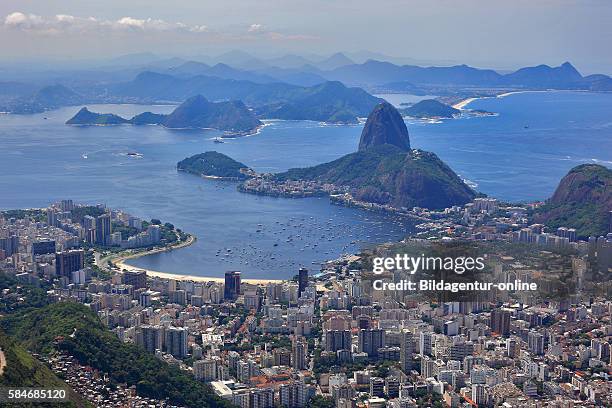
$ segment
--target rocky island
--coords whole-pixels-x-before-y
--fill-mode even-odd
[[[433,153],[411,148],[408,131],[400,113],[391,105],[385,102],[376,106],[369,116],[360,139],[359,150],[331,162],[312,167],[291,169],[283,173],[259,175],[252,173],[245,175],[246,180],[239,186],[240,191],[257,194],[290,197],[302,197],[322,195],[332,195],[335,201],[349,203],[365,203],[397,209],[419,207],[431,209],[440,209],[467,203],[475,197],[476,193],[461,180],[458,175]],[[202,176],[205,168],[207,175],[219,175],[210,173],[214,167],[205,161],[212,159],[227,163],[235,176],[244,164],[231,162],[227,156],[217,154],[213,155],[209,153],[202,157],[195,156],[179,163],[179,168]]]
[[[425,99],[407,108],[401,110],[401,112],[406,115],[417,118],[451,118],[461,113],[461,111],[434,99]]]
[[[168,128],[179,129],[214,129],[226,132],[226,136],[239,136],[254,133],[262,124],[248,108],[240,101],[211,102],[201,95],[197,95],[188,99],[180,105],[171,113],[167,115],[145,112],[135,116],[129,120],[114,114],[102,114],[89,111],[85,106],[77,114],[65,123],[72,125],[112,125],[121,124],[144,125],[160,125]]]
[[[114,125],[125,124],[130,123],[130,121],[119,116],[114,114],[108,113],[102,114],[89,111],[87,107],[83,107],[70,119],[65,123],[71,125]]]
[[[234,160],[223,154],[213,151],[207,152],[195,155],[178,162],[177,167],[178,170],[201,176],[207,178],[215,178],[233,180],[244,180],[253,175],[253,171],[244,164]]]

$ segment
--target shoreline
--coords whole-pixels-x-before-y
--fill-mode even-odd
[[[205,282],[217,282],[224,283],[224,278],[220,277],[198,276],[157,271],[149,269],[136,267],[126,263],[126,261],[158,253],[166,252],[187,247],[196,242],[197,238],[190,234],[187,240],[172,246],[161,248],[156,248],[151,250],[121,255],[106,260],[111,262],[114,267],[120,270],[145,271],[148,277],[152,277],[164,279],[170,279],[182,281]],[[260,285],[271,283],[279,283],[283,281],[278,279],[241,279],[242,282],[251,284]]]
[[[567,91],[565,90],[554,90],[523,90],[509,91],[490,96],[469,97],[462,100],[455,104],[451,105],[453,108],[461,110],[465,109],[467,105],[477,100],[483,99],[502,98],[513,95],[517,94],[530,93],[539,93],[558,92],[562,92]],[[577,92],[578,90],[566,90],[571,92]],[[589,92],[588,90],[583,92]]]
[[[452,108],[460,110],[462,110],[469,104],[474,101],[478,99],[482,99],[479,97],[469,97],[471,98],[467,98],[453,105],[452,104]]]

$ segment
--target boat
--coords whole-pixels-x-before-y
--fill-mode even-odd
[[[215,143],[225,143],[221,138],[217,137],[212,141]]]

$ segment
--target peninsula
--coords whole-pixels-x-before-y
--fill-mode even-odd
[[[344,156],[331,162],[308,168],[294,168],[282,173],[261,175],[241,169],[246,166],[218,153],[210,152],[188,158],[178,164],[178,169],[205,176],[242,175],[246,180],[238,187],[241,191],[255,194],[290,197],[302,197],[328,195],[334,196],[338,202],[368,203],[397,209],[419,207],[430,209],[440,209],[467,203],[477,194],[461,180],[457,174],[433,153],[411,148],[408,131],[400,113],[390,104],[385,102],[376,106],[370,114],[362,132],[358,151]]]

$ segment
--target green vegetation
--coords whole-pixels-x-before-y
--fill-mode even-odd
[[[419,408],[423,407],[424,408],[442,408],[446,406],[442,400],[442,398],[440,395],[431,393],[419,393],[417,396],[417,405]]]
[[[0,386],[25,387],[37,387],[49,389],[66,389],[67,401],[60,403],[45,403],[44,406],[57,407],[88,407],[92,405],[85,401],[77,394],[65,383],[59,378],[46,366],[38,361],[14,340],[9,337],[0,329],[0,347],[6,359],[6,366],[0,378]],[[17,404],[10,404],[11,407],[28,407],[41,406],[40,403],[21,403]]]
[[[12,313],[31,309],[41,308],[49,303],[48,297],[45,289],[21,284],[15,278],[4,273],[0,273],[0,287],[5,291],[0,299],[0,315]]]
[[[586,164],[573,168],[560,182],[553,196],[540,208],[536,212],[534,218],[536,222],[541,222],[552,228],[564,227],[575,228],[578,236],[583,237],[604,235],[609,231],[610,213],[612,209],[612,170],[600,165]]]
[[[119,222],[113,222],[112,225],[112,229],[113,233],[118,232],[122,233],[121,234],[122,240],[127,240],[129,237],[137,235],[140,231],[136,228],[132,227],[129,226]]]
[[[333,398],[331,397],[327,397],[320,395],[315,395],[314,397],[310,399],[306,406],[308,408],[334,408],[335,406],[335,402]]]
[[[384,144],[346,155],[331,162],[308,168],[291,169],[274,177],[276,181],[295,180],[309,180],[349,187],[357,200],[410,208],[415,206],[434,209],[440,209],[469,202],[476,195],[454,172],[433,153],[418,151],[407,153],[399,148],[388,144]]]
[[[107,210],[103,207],[95,206],[76,206],[71,212],[71,217],[72,221],[78,223],[82,223],[85,216],[97,217],[104,214]]]
[[[335,354],[329,354],[323,355],[322,350],[318,348],[314,350],[314,361],[313,372],[318,379],[321,374],[336,371],[344,372],[348,378],[352,376],[353,372],[363,370],[370,364],[374,364],[376,361],[356,362],[338,362]]]
[[[248,169],[247,165],[234,160],[223,154],[213,151],[207,152],[195,155],[178,162],[177,166],[178,170],[184,171],[201,176],[206,176],[219,177],[227,179],[243,180],[249,177],[240,170]]]
[[[76,358],[80,363],[100,370],[108,374],[114,382],[135,385],[139,395],[160,399],[168,398],[171,403],[191,407],[229,407],[228,403],[216,398],[208,386],[195,380],[188,374],[175,367],[169,365],[137,346],[123,343],[101,323],[93,311],[80,304],[63,302],[45,306],[39,309],[14,314],[3,318],[0,322],[3,329],[14,338],[18,338],[29,350],[37,352],[50,352],[56,348],[67,352]]]
[[[46,214],[44,210],[36,209],[17,209],[15,210],[7,210],[0,212],[6,219],[12,219],[10,218],[21,219],[30,218],[38,222],[46,220]]]

